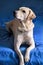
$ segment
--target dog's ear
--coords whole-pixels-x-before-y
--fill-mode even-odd
[[[29,16],[27,16],[31,19],[37,18],[36,17],[36,16],[34,12],[30,9],[29,12]]]

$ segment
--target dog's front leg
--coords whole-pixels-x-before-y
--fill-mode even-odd
[[[25,61],[28,62],[30,59],[30,54],[31,50],[35,48],[35,46],[34,39],[30,39],[29,43],[28,44],[30,43],[30,47],[27,48],[25,57]]]
[[[19,38],[15,40],[14,47],[15,50],[19,57],[20,63],[20,65],[24,65],[24,59],[22,54],[20,50],[20,46],[22,42],[22,39],[24,38],[20,38],[19,36]]]

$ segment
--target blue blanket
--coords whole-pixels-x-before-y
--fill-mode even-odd
[[[4,47],[0,47],[0,65],[19,65],[19,59],[16,53],[17,52],[15,52],[11,49]],[[37,47],[33,50],[31,51],[30,58],[30,62],[29,60],[26,64],[25,62],[25,65],[43,65],[43,50],[42,52],[43,48],[42,46],[40,47],[41,46]],[[22,47],[21,50],[23,52],[25,52],[25,49],[27,49]]]
[[[14,46],[13,43],[14,45],[13,41],[13,37],[12,33],[9,33],[6,29],[5,25],[3,23],[0,27],[0,65],[19,65],[19,58],[15,51],[14,50]],[[43,65],[43,35],[42,37],[43,33],[43,21],[42,23],[43,19],[42,17],[38,17],[33,21],[35,25],[34,32],[35,46],[36,46],[35,49],[32,50],[30,54],[30,61],[26,62],[25,65]],[[27,46],[23,45],[25,46],[21,46],[21,48],[20,48],[22,53],[23,53],[24,56],[25,54],[25,53]],[[4,21],[6,20],[5,18]],[[2,20],[3,20],[3,19],[2,18]],[[1,21],[1,23],[2,23],[2,22]]]

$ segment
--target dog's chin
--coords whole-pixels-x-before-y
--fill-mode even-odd
[[[18,18],[15,16],[15,19],[19,20],[17,21],[22,21],[22,20]]]
[[[18,17],[16,17],[18,20],[22,21],[24,20]]]

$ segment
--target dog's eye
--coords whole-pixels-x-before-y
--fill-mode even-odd
[[[22,12],[25,13],[24,9]]]

